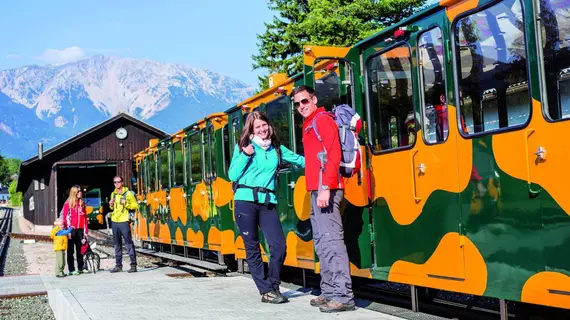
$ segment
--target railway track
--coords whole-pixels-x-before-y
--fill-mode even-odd
[[[12,225],[13,209],[5,207],[0,207],[0,276],[4,276],[4,268],[8,250],[10,242],[10,236],[12,229]]]

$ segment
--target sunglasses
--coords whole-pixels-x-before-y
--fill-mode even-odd
[[[118,184],[123,182],[122,181],[114,181],[114,184]]]
[[[313,96],[312,94],[307,100],[307,98],[303,99],[299,102],[295,101],[294,102],[293,104],[295,108],[299,108],[302,103],[302,105],[306,105],[310,102],[310,98],[311,100]]]

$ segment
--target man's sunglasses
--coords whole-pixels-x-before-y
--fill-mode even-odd
[[[122,183],[122,181],[114,181],[114,184]]]
[[[295,101],[293,104],[295,108],[299,108],[299,107],[301,104],[306,105],[310,102],[310,98],[311,100],[313,96],[311,96],[307,99],[308,98],[303,99],[299,102]]]

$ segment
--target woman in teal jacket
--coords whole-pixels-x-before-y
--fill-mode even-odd
[[[279,164],[284,161],[304,168],[305,162],[304,157],[299,156],[280,144],[276,136],[274,128],[265,114],[254,110],[247,118],[240,141],[235,147],[229,171],[229,178],[237,185],[234,196],[235,207],[234,211],[235,219],[243,239],[246,252],[246,260],[254,281],[262,297],[261,301],[267,303],[283,303],[289,301],[279,290],[281,269],[285,257],[286,249],[285,239],[278,214],[276,210],[277,199],[275,193],[275,181]],[[258,224],[270,246],[270,259],[268,272],[266,277],[261,256],[258,235]]]

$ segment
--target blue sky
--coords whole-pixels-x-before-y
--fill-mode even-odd
[[[43,65],[68,61],[96,54],[101,54],[133,58],[145,58],[161,62],[185,64],[218,72],[256,86],[258,74],[263,74],[262,70],[252,71],[252,54],[257,54],[256,35],[265,31],[264,22],[271,21],[273,14],[267,7],[267,2],[262,0],[233,1],[229,0],[192,0],[138,1],[124,0],[71,1],[67,0],[35,1],[18,0],[14,1],[1,1],[0,6],[0,28],[2,41],[0,47],[0,70],[34,64]]]

